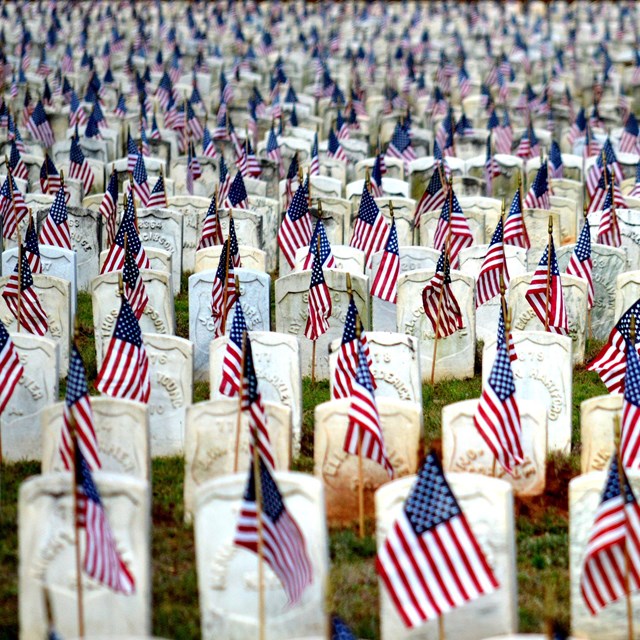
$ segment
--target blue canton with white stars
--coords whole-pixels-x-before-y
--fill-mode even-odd
[[[141,184],[147,181],[147,174],[142,154],[139,154],[134,169],[133,173],[133,177],[136,183]]]
[[[562,158],[560,149],[558,143],[554,140],[552,143],[549,155],[549,161],[553,166],[557,168],[562,165]]]
[[[310,243],[310,252],[316,257],[318,257],[318,240],[319,238],[320,250],[320,261],[323,265],[331,252],[331,247],[326,234],[322,221],[318,220],[314,229]]]
[[[358,215],[358,219],[370,225],[373,225],[378,214],[379,210],[373,198],[367,189],[365,184],[363,190]]]
[[[216,274],[216,278],[224,282],[226,278],[227,274],[227,260],[229,260],[229,265],[232,265],[232,260],[230,255],[227,259],[228,248],[229,250],[230,239],[228,238],[224,243],[220,256],[217,270]]]
[[[588,220],[585,220],[585,223],[581,232],[578,242],[575,247],[574,252],[579,261],[583,262],[591,258],[591,249],[590,226]]]
[[[66,199],[62,187],[57,193],[54,202],[51,207],[50,214],[54,222],[58,225],[63,224],[67,219],[68,212],[67,210]]]
[[[334,129],[330,129],[328,141],[328,152],[334,154],[339,150],[340,144],[333,130]]]
[[[358,364],[356,372],[356,378],[357,382],[373,395],[374,392],[372,383],[371,374],[361,342],[359,340],[358,345]]]
[[[25,247],[27,251],[38,256],[40,256],[38,240],[37,234],[35,229],[35,225],[30,223],[27,229],[25,240]]]
[[[33,285],[33,279],[31,270],[26,254],[26,252],[23,247],[21,258],[21,277],[20,290],[23,291],[29,288]],[[17,262],[14,269],[14,273],[18,273],[18,264]]]
[[[532,189],[536,197],[542,196],[548,189],[548,174],[547,165],[545,161],[540,167],[536,175],[536,177],[532,186]]]
[[[258,386],[258,381],[253,360],[251,343],[249,339],[247,338],[245,346],[245,355],[243,377],[243,385],[246,398],[250,404],[256,402],[260,397]]]
[[[247,194],[242,176],[240,172],[238,172],[235,177],[231,186],[228,197],[232,205],[235,206],[247,198]]]
[[[559,276],[560,274],[556,257],[553,241],[551,241],[552,259],[551,263],[550,276]],[[543,254],[539,263],[539,267],[548,266],[548,260],[549,246],[546,246]]]
[[[141,248],[141,244],[135,225],[135,214],[133,197],[130,197],[127,202],[127,206],[124,212],[120,227],[115,240],[120,247],[124,247],[124,238],[126,232],[128,248],[133,254],[137,256]]]
[[[231,326],[230,335],[230,339],[242,352],[242,346],[243,336],[247,329],[245,318],[239,299],[235,303],[233,321]]]
[[[311,280],[310,287],[319,286],[325,283],[321,260],[314,260],[313,263]]]
[[[115,338],[129,343],[138,348],[142,346],[141,330],[138,322],[129,303],[123,296],[120,312],[118,316],[113,336]]]
[[[630,339],[630,332],[631,318],[635,316],[636,322],[636,326],[640,328],[640,298],[622,315],[616,326],[618,330],[628,342]]]
[[[99,506],[103,506],[96,486],[94,482],[88,465],[84,457],[81,452],[80,447],[75,447],[76,451],[75,464],[76,481],[79,488],[81,486],[82,492],[87,499]]]
[[[500,400],[504,402],[515,393],[515,387],[513,375],[509,358],[504,338],[497,341],[497,351],[495,359],[488,382]],[[503,334],[504,332],[504,324],[503,326]]]
[[[629,403],[633,404],[635,407],[640,408],[640,357],[631,345],[627,342],[626,349],[627,359],[626,368],[624,394],[624,399]]]
[[[83,397],[88,395],[88,389],[86,379],[86,374],[84,364],[75,342],[72,346],[71,358],[70,357],[65,400],[67,406],[71,406]]]
[[[406,131],[398,122],[396,125],[391,141],[391,143],[398,151],[402,153],[411,143],[410,137]]]
[[[3,322],[0,319],[0,352],[4,349],[7,343],[10,338],[10,336]]]
[[[75,137],[71,139],[70,158],[70,162],[80,165],[82,165],[85,159],[84,155],[76,138]]]
[[[490,244],[492,246],[503,242],[503,229],[502,220],[500,219],[493,234]]]
[[[346,344],[356,339],[356,322],[359,315],[354,299],[351,297],[348,308],[347,314],[345,320],[345,324],[343,333],[342,344]]]
[[[521,192],[517,191],[513,199],[509,212],[508,216],[515,215],[519,215],[522,213],[520,193]]]
[[[124,264],[122,272],[123,281],[129,285],[133,289],[140,274],[138,266],[134,256],[127,245],[127,251],[126,251]]]
[[[442,188],[442,182],[440,176],[440,172],[436,167],[431,177],[427,190],[428,193],[432,196],[439,192]]]
[[[267,153],[269,153],[277,150],[279,146],[277,140],[273,127],[269,130],[269,135],[266,149]]]
[[[393,219],[392,222],[389,235],[385,249],[386,253],[391,253],[399,256],[399,246],[396,226],[395,219]]]
[[[284,502],[279,490],[267,468],[261,456],[259,462],[262,499],[262,513],[275,524],[285,510]],[[256,502],[255,475],[254,477],[255,467],[251,460],[249,478],[243,499],[248,502]]]
[[[617,454],[615,452],[612,456],[608,472],[606,483],[604,487],[601,499],[601,503],[621,496],[619,473],[619,462]],[[625,504],[636,502],[635,496],[629,484],[625,474],[624,480],[625,494],[624,498]]]
[[[443,284],[446,285],[451,283],[450,270],[450,264],[448,256],[444,247],[438,260],[436,268],[436,272],[443,272]]]

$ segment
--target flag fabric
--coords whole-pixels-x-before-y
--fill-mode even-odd
[[[51,147],[55,143],[55,138],[50,123],[49,123],[41,100],[38,101],[33,111],[26,122],[26,127],[34,139],[43,142],[46,147]]]
[[[118,181],[117,172],[114,170],[111,175],[108,185],[101,202],[99,209],[99,213],[103,217],[105,227],[107,234],[107,246],[111,247],[115,240],[116,233],[117,213],[118,191]]]
[[[473,237],[467,220],[464,215],[463,211],[455,194],[451,187],[451,193],[445,199],[434,235],[433,241],[434,249],[441,250],[446,247],[452,265],[456,266],[458,262],[458,256],[461,250],[473,244]]]
[[[15,140],[12,140],[10,149],[9,164],[13,176],[23,180],[28,180],[29,175],[28,170],[20,154]]]
[[[309,179],[299,185],[284,216],[278,232],[278,244],[289,266],[293,268],[295,264],[295,254],[298,248],[309,246],[312,234],[308,202]]]
[[[640,510],[635,496],[616,453],[613,453],[607,473],[605,485],[595,516],[593,525],[586,545],[580,581],[580,589],[587,607],[593,616],[607,605],[626,596],[628,588],[631,593],[640,587],[640,568],[637,561],[640,556]],[[626,578],[627,574],[629,579],[628,586]]]
[[[441,172],[437,164],[434,169],[428,185],[417,206],[414,221],[414,228],[419,230],[422,215],[429,212],[438,210],[444,205],[446,197],[445,190],[441,177]]]
[[[355,636],[343,620],[336,616],[332,616],[331,621],[331,640],[356,640]]]
[[[212,198],[206,215],[204,221],[202,229],[202,234],[197,248],[198,250],[213,246],[220,245],[224,242],[218,211],[218,192],[216,192]]]
[[[303,270],[311,269],[316,258],[319,254],[320,261],[323,268],[336,268],[336,264],[326,232],[321,219],[317,220],[309,245],[309,251],[303,263]]]
[[[463,320],[459,305],[451,289],[450,263],[445,249],[443,249],[440,256],[433,276],[423,290],[422,295],[423,308],[432,325],[436,338],[444,338],[463,328]]]
[[[371,295],[388,302],[396,303],[397,297],[397,282],[400,271],[400,265],[399,246],[395,218],[393,218],[385,248],[375,277],[371,286]]]
[[[148,182],[148,178],[143,155],[138,153],[135,166],[132,173],[133,181],[133,193],[138,197],[141,202],[143,207],[147,207],[150,196],[150,188]],[[134,194],[129,194],[132,199]]]
[[[211,306],[214,323],[214,338],[224,336],[223,326],[226,322],[229,313],[233,307],[240,292],[236,290],[232,240],[231,233],[223,245],[220,256],[217,270],[213,281],[212,292],[212,301]]]
[[[374,198],[383,197],[384,193],[383,188],[383,175],[386,171],[386,167],[384,163],[384,156],[377,153],[370,178],[370,186],[371,192]]]
[[[499,220],[493,235],[478,276],[476,286],[476,308],[487,302],[500,293],[500,276],[502,275],[505,287],[507,287],[509,282],[509,276],[504,252],[503,229],[502,220]]]
[[[147,208],[152,208],[157,207],[162,208],[167,207],[167,197],[165,189],[164,176],[160,174],[150,194],[147,204]]]
[[[515,246],[527,249],[531,248],[523,213],[521,195],[520,189],[517,189],[511,204],[509,212],[504,224],[503,235],[504,244]]]
[[[484,169],[484,174],[487,187],[487,193],[491,196],[493,192],[493,179],[501,175],[501,171],[500,167],[492,152],[492,134],[490,132],[487,138],[486,147],[486,155]]]
[[[553,333],[568,335],[569,330],[561,282],[553,240],[550,237],[549,244],[545,249],[537,268],[533,275],[525,297],[541,322],[546,327],[548,322],[548,330]]]
[[[131,596],[135,591],[135,579],[129,568],[122,559],[118,551],[116,541],[108,521],[107,516],[88,464],[81,451],[80,447],[76,447],[75,464],[74,463],[76,499],[77,501],[76,526],[85,530],[85,548],[83,564],[84,571],[92,578],[116,592]]]
[[[88,195],[94,183],[95,177],[91,168],[80,147],[77,136],[73,136],[71,140],[69,174],[70,178],[76,179],[82,182],[84,194]]]
[[[20,326],[28,332],[41,336],[45,335],[49,327],[46,313],[34,288],[34,281],[26,254],[22,247],[18,254],[19,260],[1,295],[14,317],[19,320]],[[20,292],[20,306],[17,300]]]
[[[321,336],[329,329],[329,317],[331,316],[332,308],[331,294],[325,281],[321,262],[314,259],[308,296],[308,316],[304,333],[307,338],[313,341],[317,340]]]
[[[241,172],[237,172],[229,189],[228,196],[228,202],[231,207],[244,209],[248,208],[248,197]]]
[[[372,366],[372,360],[366,336],[353,296],[351,296],[346,316],[341,344],[337,354],[332,391],[332,397],[336,399],[351,397],[351,387],[359,365],[359,345],[361,345],[370,371]],[[357,339],[356,326],[360,324],[360,337]],[[376,387],[375,381],[372,374],[372,386]]]
[[[137,319],[126,297],[122,295],[120,309],[116,322],[113,334],[109,341],[108,348],[95,384],[96,389],[102,393],[113,397],[138,401],[146,404],[150,396],[150,379],[148,359],[142,338],[141,330]]]
[[[640,298],[625,311],[610,333],[607,341],[593,361],[586,367],[590,371],[596,371],[610,393],[623,393],[624,387],[627,358],[627,348],[631,341],[631,318],[635,317],[636,326],[640,326]],[[637,339],[633,349],[637,348]]]
[[[636,154],[640,153],[640,127],[636,117],[633,113],[629,113],[622,132],[619,143],[619,149],[621,153],[625,153]]]
[[[547,164],[545,160],[541,165],[538,170],[535,178],[525,198],[523,205],[526,208],[536,208],[550,210],[548,175]]]
[[[586,218],[578,240],[566,269],[567,274],[582,278],[586,281],[588,288],[588,309],[593,307],[594,299],[593,266],[591,252],[590,224]]]
[[[76,344],[72,342],[63,415],[63,423],[59,445],[59,452],[65,469],[72,470],[74,462],[74,436],[88,467],[92,470],[98,470],[102,467],[87,383],[85,366]]]
[[[0,215],[2,219],[2,237],[9,239],[15,234],[18,224],[28,212],[28,209],[23,195],[18,188],[10,170],[0,190]]]
[[[516,389],[505,337],[498,335],[496,347],[496,356],[488,379],[484,387],[474,415],[474,426],[484,440],[498,462],[508,474],[513,475],[515,466],[525,461],[522,446],[522,431],[519,411],[515,396]]]
[[[494,591],[499,585],[474,534],[447,481],[440,462],[434,453],[430,453],[426,458],[399,516],[393,525],[376,559],[376,569],[385,584],[388,593],[405,625],[412,628],[434,619],[467,602]]]
[[[51,195],[57,193],[61,186],[61,181],[59,173],[49,154],[45,153],[45,157],[40,172],[40,182],[42,193]]]
[[[261,528],[258,527],[258,514],[255,466],[253,461],[250,465],[248,481],[243,498],[234,544],[258,554],[259,530],[262,534],[264,559],[279,579],[287,595],[290,605],[295,605],[301,599],[305,589],[313,582],[313,570],[307,551],[304,537],[298,526],[287,510],[282,496],[264,460],[260,457],[258,462],[261,503],[260,508]]]
[[[404,163],[405,171],[408,171],[409,163],[417,158],[417,156],[411,145],[411,141],[410,136],[406,129],[398,122],[397,122],[391,139],[387,148],[386,156],[402,159]]]
[[[349,423],[343,447],[344,451],[356,455],[361,455],[383,466],[390,478],[394,478],[394,470],[388,456],[384,442],[380,418],[375,400],[372,382],[372,375],[362,345],[358,342],[358,362],[355,377],[351,379],[351,388],[350,393],[351,401],[348,413]]]
[[[280,179],[284,178],[284,170],[280,148],[274,129],[271,127],[268,137],[266,148],[267,157],[274,161],[277,165]]]
[[[72,250],[70,230],[68,223],[68,214],[64,189],[64,184],[56,195],[53,203],[43,223],[40,233],[40,240],[41,244],[57,247],[69,250]]]
[[[635,183],[632,189],[628,195],[629,197],[640,198],[640,161],[636,166],[636,172]]]
[[[125,238],[125,259],[122,274],[125,295],[137,320],[140,320],[149,301],[145,286],[143,281],[133,253],[130,249]]]
[[[624,468],[636,470],[640,467],[640,432],[638,423],[640,416],[640,358],[634,348],[627,344],[627,363],[626,367],[622,413],[620,443],[620,456]]]
[[[31,269],[32,274],[38,274],[43,272],[40,253],[38,239],[33,218],[30,217],[25,237],[24,250]]]
[[[556,140],[553,140],[550,148],[548,162],[548,169],[549,177],[553,179],[563,179],[563,162],[560,148]]]
[[[328,140],[327,153],[327,157],[342,161],[346,163],[348,159],[344,150],[333,130],[332,127],[329,132]]]
[[[620,230],[614,208],[612,190],[612,185],[609,185],[602,209],[597,239],[598,243],[609,246],[618,247],[622,246],[622,240]]]
[[[1,415],[12,396],[14,391],[24,372],[24,368],[20,361],[18,353],[12,340],[4,324],[0,321],[0,379],[4,380],[0,388],[0,415]]]
[[[127,171],[133,172],[137,162],[140,152],[129,131],[127,141],[127,160],[128,158],[127,167]]]
[[[240,302],[239,297],[236,301],[234,309],[234,315],[222,365],[222,376],[219,388],[220,393],[226,396],[233,397],[237,395],[240,388],[240,383],[243,367],[243,341],[247,328],[245,319]]]
[[[359,249],[365,253],[365,264],[370,267],[372,255],[384,247],[387,241],[389,233],[389,227],[370,193],[364,184],[359,207],[358,215],[355,222],[352,235],[349,246]]]
[[[314,137],[309,168],[309,176],[320,176],[320,166],[318,148],[318,137],[317,132]]]

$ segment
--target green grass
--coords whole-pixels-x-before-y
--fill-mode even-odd
[[[551,617],[563,628],[569,624],[568,537],[567,485],[570,478],[579,473],[580,436],[579,429],[579,407],[582,400],[607,392],[597,375],[578,367],[573,377],[573,449],[569,456],[552,455],[548,459],[547,488],[544,496],[516,501],[516,528],[519,625],[522,632],[542,632],[546,618]],[[153,634],[160,636],[184,640],[200,637],[200,625],[193,528],[183,523],[183,490],[184,460],[180,457],[153,460],[152,468],[152,516]],[[329,547],[331,563],[327,608],[345,619],[359,638],[379,638],[378,585],[374,567],[375,551],[375,522],[371,519],[366,522],[367,535],[363,541],[358,538],[355,525],[329,529]],[[2,507],[0,513],[0,640],[14,638],[18,636],[17,551],[17,494],[20,482],[39,471],[37,463],[6,464],[2,469]],[[451,381],[423,387],[424,432],[422,445],[425,450],[440,445],[442,407],[453,402],[479,397],[481,390],[480,370],[476,366],[476,376],[470,380]],[[300,455],[293,462],[292,469],[311,473],[313,469],[313,426],[315,405],[330,399],[328,381],[314,383],[306,378],[303,382],[303,419]],[[85,360],[92,394],[96,370],[90,295],[79,293],[78,298],[78,344]],[[177,334],[188,339],[188,281],[184,275],[181,293],[175,299]],[[209,383],[194,383],[193,399],[197,402],[209,399]],[[587,361],[594,355],[601,344],[589,341],[587,345]],[[64,397],[65,383],[61,381],[60,398]]]

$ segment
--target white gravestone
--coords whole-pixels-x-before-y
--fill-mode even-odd
[[[363,274],[365,271],[365,255],[363,251],[346,245],[334,245],[331,247],[335,263],[333,269],[347,271],[352,274]],[[294,271],[298,272],[303,270],[303,266],[309,251],[309,247],[300,247],[295,254],[295,262]]]
[[[184,452],[184,429],[186,408],[192,404],[193,370],[193,343],[183,338],[158,334],[144,333],[143,338],[150,366],[151,393],[148,405],[151,453],[152,457],[180,455]]]
[[[65,638],[77,633],[76,565],[73,520],[73,499],[70,473],[56,473],[31,477],[20,486],[18,520],[19,554],[19,604],[20,638],[24,640],[39,640],[46,636],[47,624],[43,596],[43,583],[48,586],[57,631]],[[134,577],[136,590],[133,595],[118,594],[82,573],[86,630],[111,637],[132,634],[149,635],[151,628],[150,489],[149,482],[120,474],[96,472],[94,478],[112,529],[118,550]],[[83,550],[85,533],[81,531],[81,542]]]
[[[277,236],[280,221],[279,212],[279,205],[277,200],[260,196],[250,195],[248,199],[250,209],[258,213],[262,216],[262,228],[263,236],[262,241],[263,245],[261,248],[266,252],[267,268],[269,272],[275,271],[277,264],[278,247]]]
[[[640,297],[640,270],[623,272],[616,278],[615,285],[615,297],[614,318],[612,323],[609,328],[609,333],[614,325],[620,318]]]
[[[416,201],[412,199],[396,197],[388,198],[382,198],[375,198],[376,204],[384,216],[388,224],[391,225],[390,206],[390,201],[393,205],[394,215],[396,222],[396,226],[398,237],[398,241],[400,245],[411,245],[418,240],[414,237],[414,220],[416,205]]]
[[[573,364],[582,364],[584,360],[587,326],[587,284],[583,279],[565,274],[561,274],[562,289],[570,336],[572,340],[572,350]],[[516,277],[511,280],[509,288],[509,307],[512,312],[512,329],[522,331],[544,331],[544,324],[538,317],[525,296],[530,285],[532,273]]]
[[[422,380],[420,372],[420,365],[418,340],[412,336],[398,333],[373,331],[365,333],[372,360],[371,372],[376,383],[375,396],[413,402],[422,403]],[[333,390],[337,357],[342,341],[336,340],[330,344],[330,362],[331,372],[330,385]]]
[[[614,422],[617,415],[621,420],[623,394],[607,394],[609,395],[596,396],[582,402],[580,406],[581,454],[581,473],[587,473],[594,471],[600,471],[606,469],[615,447],[614,436]]]
[[[399,246],[400,273],[421,269],[435,269],[440,253],[434,249],[418,246]],[[372,296],[371,300],[372,310],[372,325],[374,331],[396,331],[396,305],[392,302],[388,302]],[[385,250],[381,250],[373,254],[371,268],[367,270],[369,277],[370,289],[373,285]]]
[[[70,282],[71,304],[71,310],[72,318],[75,317],[77,293],[77,269],[76,264],[77,252],[47,245],[40,245],[39,247],[42,270],[43,274],[57,277]],[[17,264],[17,258],[18,248],[5,250],[2,254],[2,273],[6,275],[12,275]]]
[[[26,459],[41,460],[41,443],[40,416],[50,404],[56,401],[58,397],[59,363],[59,350],[57,345],[50,339],[21,332],[11,334],[21,363],[24,368],[24,372],[0,418],[2,433],[2,452],[4,461],[16,461]]]
[[[121,306],[118,284],[120,272],[111,272],[99,276],[93,280],[91,290],[97,367],[99,371],[108,347]],[[169,273],[151,270],[140,270],[140,275],[144,283],[149,301],[139,321],[140,327],[143,332],[171,335],[175,333],[175,313]]]
[[[146,405],[138,402],[105,396],[91,396],[91,403],[98,446],[103,471],[130,475],[146,480],[150,480],[149,425]],[[63,426],[63,414],[64,402],[58,402],[47,407],[41,414],[42,436],[42,473],[65,471],[59,452],[60,437]]]
[[[311,271],[291,273],[276,280],[275,287],[276,331],[298,337],[301,350],[302,376],[311,376],[312,341],[305,337],[304,332],[308,315],[308,294],[311,276]],[[330,269],[324,269],[324,277],[330,292],[332,304],[332,311],[329,320],[329,330],[317,340],[315,373],[317,379],[329,379],[329,361],[328,346],[335,339],[342,338],[349,302],[346,272]],[[360,275],[351,274],[351,282],[354,299],[366,330],[368,326],[369,309],[368,278]]]
[[[445,471],[477,473],[498,478],[510,482],[516,495],[525,496],[539,495],[544,492],[545,484],[547,444],[547,413],[545,408],[534,402],[525,400],[517,400],[521,420],[522,432],[521,442],[524,456],[524,462],[514,467],[514,475],[510,475],[496,462],[493,454],[474,425],[474,418],[479,400],[473,399],[458,402],[444,406],[442,412],[442,458]]]
[[[592,275],[594,290],[594,303],[590,315],[590,333],[596,340],[606,340],[615,321],[614,312],[616,293],[616,279],[626,268],[626,257],[623,249],[593,243],[591,248],[592,262],[593,266]],[[557,248],[557,255],[558,263],[564,279],[564,272],[573,252],[575,246],[574,244]]]
[[[322,480],[325,489],[328,517],[331,522],[352,522],[358,514],[358,493],[359,489],[358,456],[345,452],[343,448],[349,422],[348,412],[351,402],[349,398],[321,403],[315,407],[314,446],[314,475]],[[376,402],[380,417],[385,447],[396,478],[416,473],[418,462],[417,454],[422,424],[422,406],[416,403],[386,398],[378,398]],[[365,507],[365,512],[373,513],[373,493],[383,484],[390,480],[385,467],[363,456],[362,460]]]
[[[475,310],[474,279],[455,270],[451,270],[451,290],[459,305],[463,320],[463,327],[450,336],[438,339],[435,372],[435,380],[468,378],[473,376],[475,355]],[[434,270],[416,270],[400,275],[398,279],[397,321],[398,331],[415,337],[419,340],[420,366],[423,381],[430,381],[433,356],[435,331],[424,311],[422,300],[422,291],[434,275]]]
[[[140,239],[143,245],[166,251],[171,255],[172,281],[174,295],[180,292],[182,267],[183,221],[181,212],[169,209],[139,209],[137,213],[138,217],[138,226]]]
[[[181,212],[183,217],[183,233],[182,240],[183,244],[182,257],[182,269],[186,272],[193,271],[195,264],[195,252],[201,236],[203,223],[210,204],[210,199],[197,196],[178,195],[168,198],[168,207],[173,210]]]
[[[630,209],[616,209],[617,220],[620,232],[622,243],[622,249],[625,251],[627,259],[627,267],[632,269],[640,263],[640,222],[638,215],[638,210]]]
[[[212,288],[216,270],[197,272],[189,277],[189,339],[194,343],[194,370],[195,380],[207,380],[209,373],[209,346],[214,337],[214,323],[211,311]],[[244,314],[248,331],[270,331],[270,276],[264,273],[243,268],[234,269],[239,280],[240,294],[240,301]],[[226,333],[230,332],[235,312],[232,308],[228,315],[226,323]]]
[[[69,354],[71,315],[70,294],[71,286],[69,281],[49,275],[35,274],[33,278],[34,282],[33,288],[39,299],[42,307],[47,315],[48,329],[44,337],[52,339],[58,346],[60,376],[66,376],[69,360]],[[0,318],[9,332],[17,331],[17,321],[5,303],[4,298],[0,297]],[[0,277],[0,292],[6,286],[9,276]],[[19,333],[26,333],[22,327]]]
[[[457,500],[500,586],[498,589],[446,614],[443,618],[446,637],[458,640],[473,640],[491,635],[513,633],[517,630],[518,621],[516,557],[514,525],[513,488],[505,481],[476,474],[458,473],[447,473],[446,477]],[[376,492],[376,531],[377,547],[381,548],[417,477],[410,476],[385,485]],[[380,596],[381,640],[403,640],[407,639],[436,640],[438,636],[438,622],[434,620],[412,630],[407,629],[398,614],[383,583],[379,580]]]
[[[437,210],[422,214],[420,221],[420,245],[427,247],[434,247],[434,238],[441,212]],[[485,223],[486,225],[485,216],[483,212],[471,210],[472,211],[463,211],[473,238],[473,244],[484,244],[486,240]]]
[[[184,498],[185,520],[189,522],[194,512],[194,495],[198,487],[213,478],[234,473],[239,401],[237,397],[212,400],[191,405],[187,410],[185,426],[185,463]],[[267,419],[267,425],[276,468],[280,470],[288,470],[291,462],[291,410],[282,404],[263,401]],[[243,412],[240,425],[240,437],[238,449],[238,473],[248,468],[250,453],[249,421],[247,412]]]
[[[172,274],[172,267],[171,254],[166,251],[149,247],[144,247],[146,255],[149,260],[151,270],[167,272],[168,274]],[[105,250],[100,253],[100,269],[102,270],[104,264],[109,254],[109,250]]]
[[[260,213],[247,209],[219,209],[219,221],[222,231],[223,238],[227,239],[229,228],[229,214],[232,213],[237,240],[239,244],[250,246],[260,249],[266,249],[263,245],[263,219]]]
[[[553,229],[552,234],[554,245],[556,249],[561,246],[561,231],[559,221],[559,215],[555,212],[547,210],[537,209],[524,209],[523,216],[531,246],[527,253],[527,263],[530,270],[535,270],[548,243],[549,238],[548,229],[549,216],[553,218]]]
[[[221,252],[224,245],[217,245],[196,251],[195,258],[195,267],[194,272],[207,271],[205,270],[217,269],[219,262]],[[266,272],[266,253],[260,249],[238,245],[242,267],[253,270]]]
[[[600,502],[608,471],[596,471],[573,478],[569,484],[569,555],[570,577],[571,617],[572,632],[574,636],[590,638],[592,640],[627,640],[626,615],[626,599],[624,598],[608,605],[595,616],[592,616],[585,603],[580,590],[580,581],[587,543],[592,529],[597,508]],[[634,629],[640,624],[640,594],[636,592],[632,597],[632,610],[634,614]],[[640,492],[640,473],[628,471],[627,476],[636,497]]]
[[[241,474],[211,480],[199,488],[196,494],[195,540],[202,636],[203,640],[216,640],[222,638],[256,638],[258,631],[258,555],[233,544],[240,507],[247,480],[246,470]],[[278,579],[267,565],[264,571],[267,640],[278,640],[300,634],[327,636],[328,622],[325,610],[326,587],[329,569],[328,543],[322,484],[316,479],[302,473],[276,472],[274,476],[288,511],[297,523],[304,537],[307,551],[312,564],[313,582],[304,592],[300,601],[294,608],[288,608],[286,595]]]
[[[548,428],[547,447],[549,452],[558,451],[568,454],[571,446],[572,388],[571,339],[567,337],[541,331],[528,331],[524,332],[515,330],[512,334],[518,359],[511,363],[516,389],[516,401],[529,400],[544,404],[547,409]],[[485,344],[482,362],[482,380],[484,385],[489,377],[495,356],[495,339]]]
[[[290,408],[292,413],[292,442],[294,456],[299,454],[302,425],[302,388],[300,354],[300,347],[295,337],[275,332],[261,331],[250,331],[250,336],[253,359],[261,395],[264,400],[282,404]],[[222,366],[228,342],[227,336],[212,341],[210,345],[210,359],[209,372],[210,396],[211,400],[225,397],[219,390],[221,379]]]

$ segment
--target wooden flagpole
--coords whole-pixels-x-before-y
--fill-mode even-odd
[[[316,358],[316,351],[317,339],[312,341],[312,361],[311,382],[314,387],[316,382],[315,378]],[[320,260],[321,246],[320,237],[318,233],[317,240],[317,250],[316,256],[313,260]]]
[[[265,640],[266,634],[266,619],[265,600],[264,577],[264,540],[262,514],[262,493],[260,469],[260,457],[258,445],[255,443],[253,459],[254,465],[254,479],[256,506],[257,531],[258,539],[257,543],[258,553],[258,614],[259,618],[258,622],[259,640]]]
[[[546,289],[545,312],[545,331],[549,332],[549,298],[551,286],[551,265],[553,256],[552,255],[552,243],[553,219],[550,214],[548,225],[548,235],[547,268]]]
[[[72,480],[74,524],[75,546],[76,574],[77,601],[78,633],[80,638],[84,638],[85,633],[84,618],[83,593],[82,576],[82,567],[80,547],[80,528],[78,523],[79,517],[78,492],[77,479],[77,469],[76,467],[78,458],[77,451],[78,446],[75,419],[72,412],[69,415],[69,423],[70,433],[73,445],[74,463],[72,473]]]
[[[18,254],[18,275],[17,306],[17,332],[20,333],[21,322],[22,292],[22,260],[23,252],[20,229],[17,226]]]
[[[236,434],[234,460],[234,473],[238,473],[238,466],[240,442],[242,417],[242,400],[244,376],[244,371],[246,352],[247,331],[244,331],[242,337],[242,341],[241,362],[239,383],[238,396],[238,407],[236,423]]]
[[[362,449],[363,437],[362,428],[358,426],[358,444],[357,448],[358,456],[358,498],[359,520],[359,538],[364,540],[365,534],[364,511],[364,481],[363,464]],[[355,329],[356,339],[359,345],[361,333],[361,326],[359,316],[356,316],[356,320]]]
[[[444,617],[441,613],[438,617],[438,640],[445,640],[446,638],[445,630],[444,625]]]

